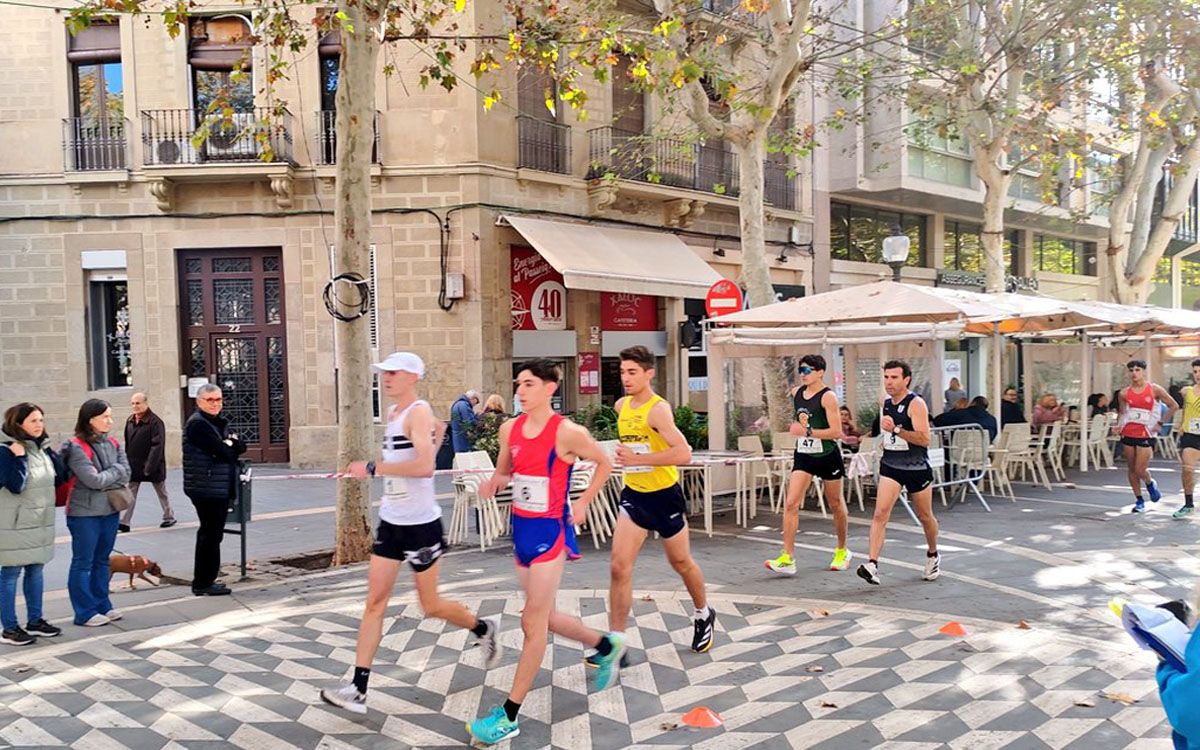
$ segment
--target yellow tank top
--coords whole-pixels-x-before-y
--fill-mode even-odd
[[[1182,431],[1186,433],[1200,434],[1200,386],[1193,385],[1183,390],[1183,414],[1181,424]]]
[[[667,450],[669,446],[663,437],[648,424],[648,416],[651,409],[659,402],[664,400],[656,394],[645,404],[637,408],[631,407],[632,397],[625,399],[618,417],[618,431],[621,442],[638,453],[655,453]],[[653,492],[669,488],[678,482],[678,469],[673,466],[637,466],[624,469],[625,486],[639,492]]]

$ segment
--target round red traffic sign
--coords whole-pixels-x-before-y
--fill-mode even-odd
[[[713,284],[706,295],[705,304],[706,312],[709,318],[714,318],[743,310],[744,303],[742,291],[734,281],[722,280]]]

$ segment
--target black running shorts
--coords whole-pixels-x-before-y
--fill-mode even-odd
[[[895,481],[908,491],[910,495],[920,492],[930,487],[933,482],[933,476],[932,469],[928,467],[917,469],[900,469],[881,464],[880,469],[880,477],[886,477]]]
[[[1188,433],[1182,433],[1179,440],[1179,446],[1181,450],[1187,449],[1200,450],[1200,434]]]
[[[640,492],[627,487],[623,488],[619,502],[621,510],[640,528],[658,533],[663,539],[673,537],[686,527],[687,502],[678,483],[664,489],[651,492]]]
[[[825,454],[816,454],[794,453],[793,472],[803,472],[827,481],[838,480],[844,478],[844,466],[841,454],[838,450],[832,450]]]
[[[415,572],[420,573],[430,568],[445,552],[447,545],[441,519],[426,523],[414,525],[396,525],[380,520],[373,548],[373,555],[400,561],[407,561]]]
[[[1139,448],[1153,448],[1155,445],[1155,438],[1149,437],[1133,437],[1121,436],[1120,441],[1121,445]]]

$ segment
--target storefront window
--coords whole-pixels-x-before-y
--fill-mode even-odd
[[[1148,304],[1164,307],[1172,307],[1171,280],[1171,258],[1163,257],[1157,263],[1151,283],[1151,290],[1147,300]]]
[[[1096,243],[1078,240],[1041,235],[1035,235],[1033,243],[1033,266],[1035,270],[1066,274],[1095,276],[1096,272]]]
[[[899,224],[903,232],[911,239],[912,247],[906,265],[913,267],[925,266],[926,248],[926,216],[901,213],[856,205],[833,202],[831,206],[831,254],[834,259],[848,260],[873,263],[883,263],[882,252],[882,240],[891,235],[893,226]]]
[[[984,273],[985,267],[980,225],[947,220],[945,224],[944,241],[944,269]],[[1018,245],[1017,231],[1006,232],[1003,243],[1004,266],[1009,273],[1016,274],[1016,260],[1012,249]]]
[[[1181,306],[1186,309],[1200,310],[1200,260],[1186,260],[1181,260]]]

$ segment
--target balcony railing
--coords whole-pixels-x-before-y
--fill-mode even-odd
[[[659,184],[733,196],[738,195],[738,164],[736,155],[720,147],[708,146],[678,139],[656,138],[607,126],[589,131],[589,177],[596,177],[611,173],[621,178],[654,184]]]
[[[784,164],[765,162],[764,167],[764,198],[765,202],[778,208],[792,210],[796,209],[796,176],[788,174],[790,168]]]
[[[66,171],[101,171],[126,169],[128,161],[124,118],[97,120],[93,117],[76,117],[63,119],[63,135],[64,163]]]
[[[1193,187],[1171,240],[1178,242],[1193,244],[1200,238],[1200,204],[1197,191],[1199,186]],[[1174,186],[1177,178],[1174,173],[1169,170],[1164,170],[1162,178],[1156,188],[1152,211],[1152,220],[1156,221],[1161,217],[1162,209],[1168,194]]]
[[[315,137],[314,151],[312,155],[314,163],[321,165],[336,165],[337,136],[336,131],[336,111],[327,110],[315,112],[315,126],[313,130]],[[371,163],[380,164],[380,132],[379,123],[380,113],[376,111],[373,122],[373,143],[371,157]]]
[[[235,112],[229,120],[194,109],[163,109],[142,111],[144,158],[146,166],[157,166],[260,162],[293,163],[291,114],[277,114],[270,108],[255,108],[250,111]],[[199,131],[208,133],[197,145],[194,140]]]
[[[569,173],[571,160],[570,155],[570,126],[542,120],[526,115],[518,115],[518,167],[563,174]]]

